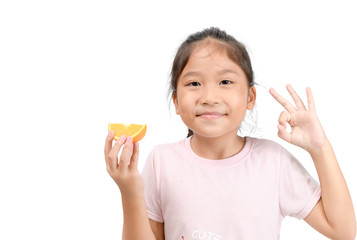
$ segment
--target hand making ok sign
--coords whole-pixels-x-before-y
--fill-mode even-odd
[[[287,89],[293,99],[295,103],[295,106],[288,101],[280,95],[272,88],[268,91],[272,94],[271,95],[287,110],[282,112],[279,118],[278,130],[278,136],[288,142],[295,145],[300,147],[311,153],[311,151],[317,150],[327,143],[328,141],[324,131],[316,113],[314,99],[310,88],[306,89],[308,108],[306,108],[303,102],[291,85],[287,85]],[[286,123],[288,123],[291,127],[291,132],[287,132]]]

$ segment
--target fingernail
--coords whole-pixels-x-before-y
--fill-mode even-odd
[[[111,130],[108,131],[108,136],[111,136],[113,131]]]
[[[119,141],[125,141],[126,136],[124,135],[122,135],[119,139]]]

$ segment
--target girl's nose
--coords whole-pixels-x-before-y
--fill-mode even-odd
[[[219,94],[216,88],[212,86],[205,86],[204,88],[203,86],[200,102],[203,105],[211,105],[218,104],[219,102]]]

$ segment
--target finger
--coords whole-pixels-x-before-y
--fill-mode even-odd
[[[311,89],[309,86],[306,90],[308,103],[308,110],[311,112],[316,112],[314,99],[312,93]]]
[[[105,157],[106,159],[109,153],[112,148],[112,142],[114,137],[113,132],[111,129],[108,133],[106,138],[104,150]]]
[[[125,170],[123,171],[127,170],[129,163],[133,153],[133,140],[131,136],[128,136],[125,142],[122,152],[120,156],[119,164],[119,168],[121,171]]]
[[[287,89],[292,97],[295,103],[298,110],[306,110],[306,108],[302,100],[301,99],[290,84],[288,84],[287,87]]]
[[[290,133],[287,131],[285,126],[279,125],[278,126],[278,136],[284,140],[290,143],[291,143],[291,133]]]
[[[286,123],[289,122],[290,122],[291,118],[290,112],[289,114],[287,111],[285,111],[281,113],[279,118],[278,120],[279,124],[285,127],[286,127]]]
[[[276,89],[271,88],[269,91],[272,96],[289,112],[292,113],[296,111],[296,109],[291,103],[281,96],[274,90]]]
[[[130,165],[129,163],[129,168],[137,168],[138,163],[139,151],[139,143],[137,142],[133,144],[133,154],[131,158]]]
[[[115,169],[118,167],[118,154],[120,150],[120,149],[124,143],[126,139],[126,136],[124,135],[120,137],[118,141],[116,141],[108,155],[108,160],[107,160],[110,168]]]

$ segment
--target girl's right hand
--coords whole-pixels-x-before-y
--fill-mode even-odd
[[[121,136],[121,138],[116,141],[114,145],[112,144],[114,136],[114,132],[110,130],[107,136],[104,150],[107,169],[108,172],[118,186],[121,192],[122,196],[132,198],[143,197],[144,193],[144,181],[137,168],[139,153],[139,143],[133,143],[132,137]],[[118,162],[118,154],[120,150],[123,145],[124,146],[122,151]]]

